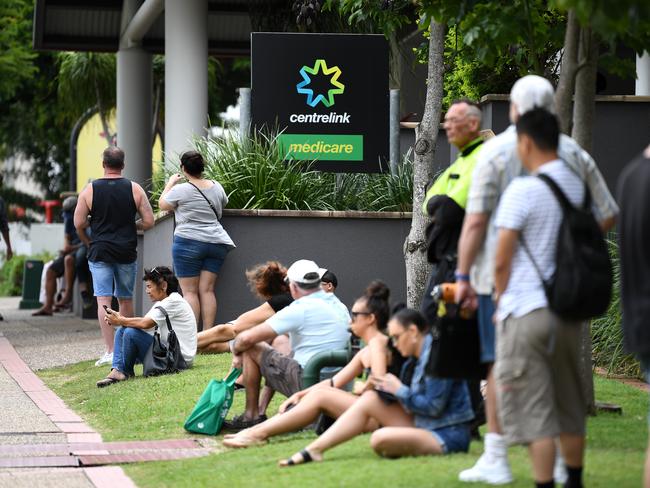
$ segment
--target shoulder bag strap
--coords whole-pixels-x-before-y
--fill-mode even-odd
[[[202,196],[206,201],[214,213],[216,218],[218,219],[219,218],[218,213],[216,209],[213,204],[197,186],[192,183],[188,181],[188,183],[196,189]]]
[[[154,308],[158,309],[164,314],[166,322],[168,329],[168,331],[172,331],[173,329],[167,311],[161,306],[157,306]]]

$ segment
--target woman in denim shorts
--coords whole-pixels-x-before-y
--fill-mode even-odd
[[[402,356],[411,358],[404,364],[399,378],[389,373],[382,376],[371,376],[370,380],[374,385],[374,390],[367,391],[343,413],[331,427],[304,449],[288,459],[280,461],[280,466],[290,466],[312,461],[321,461],[325,451],[358,435],[381,426],[373,432],[370,441],[372,447],[379,455],[391,458],[410,456],[467,452],[470,441],[469,422],[473,417],[466,381],[433,377],[426,373],[433,340],[424,317],[417,311],[405,308],[397,312],[388,323],[388,330],[392,343]],[[379,395],[383,392],[392,394],[397,398],[397,402],[387,404]]]
[[[159,200],[159,207],[163,210],[174,211],[176,223],[172,249],[174,271],[179,280],[184,297],[190,305],[195,314],[197,322],[201,319],[203,327],[210,328],[215,324],[217,301],[214,291],[216,280],[227,254],[235,245],[219,221],[223,209],[228,202],[228,198],[222,186],[217,182],[202,177],[205,166],[202,156],[197,151],[188,151],[181,156],[181,169],[183,174],[175,174],[171,176],[164,189]],[[179,184],[184,177],[187,182]]]

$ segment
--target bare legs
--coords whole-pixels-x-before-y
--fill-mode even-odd
[[[189,277],[179,278],[179,283],[183,293],[183,296],[190,306],[191,307],[198,325],[201,316],[200,315],[199,286],[199,276],[194,277]]]
[[[104,340],[106,350],[109,354],[113,352],[114,342],[114,327],[104,322],[105,314],[104,305],[110,308],[112,301],[112,296],[97,296],[97,308],[98,320],[103,340]]]
[[[371,446],[376,453],[381,456],[391,458],[396,458],[406,456],[414,456],[443,454],[442,447],[434,436],[428,431],[423,429],[412,427],[383,427],[373,433],[370,440]]]
[[[62,307],[66,305],[71,301],[74,283],[75,275],[75,259],[74,254],[68,254],[64,259],[64,267],[65,287],[65,291],[63,297],[54,305],[57,307]]]
[[[322,412],[336,419],[355,403],[358,397],[339,389],[328,387],[322,387],[311,391],[293,408],[281,414],[277,415],[226,440],[224,444],[230,447],[246,447],[265,440],[273,436],[298,430],[314,422]]]
[[[202,270],[199,279],[199,292],[203,329],[211,329],[215,324],[215,320],[217,308],[217,302],[214,289],[216,284],[217,274],[204,270]]]
[[[179,278],[179,283],[183,292],[184,297],[190,305],[193,311],[198,324],[201,319],[203,329],[207,330],[214,326],[216,314],[217,306],[216,296],[214,290],[217,274],[204,270],[202,270],[200,276],[192,277]],[[203,338],[203,348],[209,343],[206,337]],[[202,348],[201,344],[197,347]]]
[[[56,292],[56,283],[57,279],[56,272],[50,266],[46,272],[45,287],[45,293],[46,299],[44,305],[37,311],[31,315],[52,315],[53,309],[54,296]]]
[[[107,352],[112,354],[114,345],[114,327],[106,323],[104,319],[105,315],[104,304],[110,309],[112,302],[112,296],[97,296],[97,301],[98,319],[100,328]],[[132,299],[118,298],[119,309],[121,314],[126,317],[133,317],[134,312]]]
[[[330,428],[317,439],[305,448],[313,460],[318,461],[322,459],[323,452],[362,433],[373,430],[379,425],[390,427],[413,427],[413,419],[399,404],[395,403],[388,405],[382,401],[375,391],[367,391],[351,406],[346,410]],[[302,457],[300,453],[290,458],[297,464],[302,461]],[[282,467],[288,465],[288,460],[281,462]]]
[[[494,377],[494,363],[490,363],[488,367],[487,385],[486,392],[486,402],[485,407],[486,411],[487,431],[490,433],[502,434],[498,420],[497,409],[496,386],[496,381]]]

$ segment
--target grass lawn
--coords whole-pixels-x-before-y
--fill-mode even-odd
[[[199,459],[124,465],[125,472],[142,488],[155,487],[239,486],[309,487],[350,486],[458,487],[467,485],[457,482],[457,472],[472,465],[482,450],[482,444],[473,442],[470,453],[436,458],[432,457],[389,460],[379,458],[370,450],[367,434],[326,453],[324,463],[281,469],[276,467],[277,460],[288,456],[305,446],[314,435],[309,431],[275,438],[267,446],[242,450],[227,450]],[[141,440],[190,437],[181,426],[210,378],[226,376],[230,360],[229,355],[214,356],[199,356],[193,369],[177,375],[146,379],[140,378],[103,389],[97,389],[94,384],[108,370],[95,367],[89,362],[37,372],[41,378],[73,409],[108,440]],[[647,394],[615,381],[595,377],[598,401],[617,403],[623,407],[623,415],[602,413],[589,420],[585,487],[640,487],[647,434],[646,422]],[[532,480],[526,451],[522,448],[511,448],[509,456],[516,482],[509,486],[531,486]],[[244,393],[237,393],[230,413],[240,413],[243,409]],[[269,412],[275,412],[282,397],[278,394]]]

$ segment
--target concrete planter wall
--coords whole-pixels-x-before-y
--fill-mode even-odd
[[[227,256],[215,290],[218,301],[217,322],[224,322],[259,304],[248,288],[244,270],[267,260],[278,260],[287,266],[299,258],[313,259],[321,266],[332,270],[339,279],[338,297],[349,307],[372,279],[382,279],[390,288],[393,303],[406,301],[406,284],[403,245],[411,225],[411,213],[248,210],[225,210],[221,222],[238,247]],[[158,218],[154,228],[139,236],[139,281],[136,287],[136,314],[146,313],[151,305],[143,290],[141,273],[143,267],[172,264],[171,249],[173,234],[173,218],[169,213]]]

